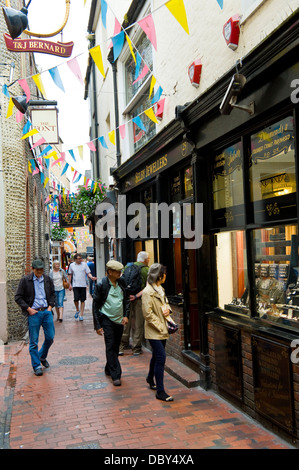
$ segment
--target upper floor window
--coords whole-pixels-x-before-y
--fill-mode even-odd
[[[267,0],[241,0],[241,22],[244,22],[258,7],[266,1]]]
[[[132,99],[139,91],[141,89],[147,78],[147,76],[139,80],[135,83],[133,82],[138,78],[136,75],[136,70],[141,73],[144,66],[147,65],[148,69],[152,71],[153,61],[152,50],[152,46],[149,40],[145,34],[142,34],[139,40],[137,41],[136,48],[141,58],[141,62],[139,59],[139,67],[138,65],[138,61],[136,58],[136,64],[132,55],[130,55],[125,63],[126,95],[126,104],[128,104]],[[137,57],[137,53],[135,49],[135,58]]]

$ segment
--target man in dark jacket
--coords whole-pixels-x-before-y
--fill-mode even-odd
[[[44,262],[40,259],[35,259],[32,263],[32,273],[23,277],[20,281],[15,297],[15,301],[21,308],[23,313],[28,319],[29,341],[29,350],[32,365],[35,375],[39,376],[43,375],[42,365],[47,368],[50,366],[47,360],[48,351],[54,340],[55,331],[54,326],[52,310],[55,304],[55,293],[53,281],[49,276],[43,274],[44,270]],[[40,328],[43,328],[45,339],[41,348],[38,352],[38,343]]]
[[[124,326],[128,321],[128,317],[130,309],[129,297],[126,290],[126,285],[124,281],[121,277],[121,272],[124,267],[119,261],[111,260],[106,265],[107,276],[100,281],[95,287],[93,298],[93,309],[94,327],[98,335],[104,335],[106,350],[106,359],[105,374],[111,376],[114,385],[117,386],[121,385],[120,377],[122,372],[118,357],[119,348]]]

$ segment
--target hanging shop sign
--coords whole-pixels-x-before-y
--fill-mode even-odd
[[[57,43],[41,39],[34,39],[30,38],[24,39],[12,39],[9,34],[5,33],[4,36],[6,46],[9,51],[18,52],[32,52],[43,53],[63,57],[69,57],[71,56],[74,43],[72,42],[65,43],[57,42]]]
[[[61,198],[61,202],[59,204],[59,213],[60,227],[66,228],[75,227],[83,227],[84,225],[84,219],[82,214],[76,214],[73,210],[72,204],[68,199],[64,200],[64,198]]]
[[[34,145],[40,138],[41,134],[45,139],[48,144],[59,144],[58,121],[57,112],[57,108],[48,109],[31,109],[31,122],[33,127],[38,130],[38,134],[32,136]]]

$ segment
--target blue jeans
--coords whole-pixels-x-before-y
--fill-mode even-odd
[[[55,330],[54,325],[52,312],[45,310],[43,311],[39,311],[33,315],[28,315],[29,341],[29,352],[31,357],[31,361],[33,369],[35,370],[41,366],[40,360],[46,359],[50,347],[53,343],[55,334]],[[40,351],[38,351],[38,343],[40,328],[43,328],[45,339]]]
[[[151,379],[156,378],[157,393],[164,391],[164,368],[166,360],[166,354],[165,350],[166,340],[157,340],[149,339],[149,342],[152,348],[152,356],[149,369],[148,378]]]
[[[56,299],[55,306],[56,308],[60,308],[64,306],[64,301],[65,293],[65,289],[63,289],[59,291],[55,291],[55,295]]]

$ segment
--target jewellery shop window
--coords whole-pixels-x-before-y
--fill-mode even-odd
[[[299,269],[298,256],[298,234],[297,225],[286,225],[269,228],[254,230],[253,235],[255,255],[255,273],[256,305],[257,311],[260,318],[299,328],[299,290],[298,273]]]
[[[251,136],[251,152],[249,164],[250,168],[251,199],[254,207],[254,223],[261,223],[281,219],[297,218],[296,209],[296,185],[295,162],[294,139],[294,122],[292,117],[288,117],[262,130]]]
[[[242,146],[241,141],[225,149],[214,157],[212,164],[212,180],[213,202],[213,227],[236,227],[244,224],[244,200],[243,187]]]
[[[217,240],[216,253],[218,284],[218,307],[240,314],[248,314],[249,312],[247,281],[247,265],[246,248],[245,231],[232,231],[230,232],[224,232],[216,234]]]

